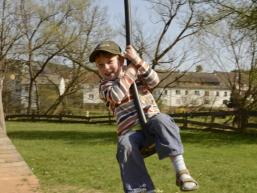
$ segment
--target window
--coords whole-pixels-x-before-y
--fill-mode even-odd
[[[164,95],[167,95],[168,94],[168,90],[164,90]]]
[[[195,95],[199,95],[198,96],[200,95],[200,91],[199,90],[195,90],[194,94],[195,92]]]
[[[216,91],[216,96],[220,96],[220,95],[219,91]]]
[[[189,91],[188,93],[188,90],[185,90],[185,95],[188,95]]]
[[[28,92],[29,91],[29,87],[30,86],[26,85],[24,90],[26,91],[24,92]]]
[[[181,91],[179,90],[174,91],[176,92],[176,95],[180,95],[181,93]]]
[[[89,90],[93,90],[94,89],[94,85],[93,84],[89,84],[88,87]]]
[[[228,96],[228,94],[226,90],[224,93],[224,97]]]
[[[176,104],[179,105],[181,104],[181,100],[180,99],[176,99]]]
[[[205,91],[205,96],[209,96],[209,91]]]
[[[210,104],[210,100],[204,100],[204,104]]]
[[[88,97],[89,100],[94,100],[94,95],[93,94],[89,94]]]

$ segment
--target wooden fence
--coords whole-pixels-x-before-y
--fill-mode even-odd
[[[4,118],[8,121],[8,120],[17,121],[39,121],[56,122],[75,123],[87,123],[91,124],[102,123],[107,123],[111,124],[115,122],[115,120],[113,116],[83,116],[65,115],[32,115],[21,114],[17,115],[8,115]]]
[[[237,112],[235,111],[220,111],[218,112],[199,112],[183,113],[179,113],[169,114],[180,127],[185,128],[211,128],[225,130],[235,130],[238,128],[233,123],[233,119]],[[19,115],[7,115],[5,120],[26,121],[40,121],[55,122],[78,123],[94,124],[99,123],[111,124],[115,122],[114,116],[85,116],[63,115],[29,115],[21,114]],[[248,122],[247,128],[257,128],[257,111],[248,112],[249,120],[249,124]]]
[[[191,128],[198,127],[215,129],[226,130],[238,130],[237,126],[234,122],[234,119],[235,115],[239,112],[235,111],[221,111],[217,112],[196,112],[186,113],[168,114],[172,117],[173,117],[176,123],[180,123],[183,128]],[[253,128],[257,129],[257,111],[252,111],[248,112],[249,121],[247,125],[247,128]],[[200,117],[201,121],[197,120],[193,120]]]

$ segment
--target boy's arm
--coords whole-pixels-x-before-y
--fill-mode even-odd
[[[138,69],[138,75],[141,80],[143,80],[144,84],[151,89],[157,86],[160,80],[159,81],[159,77],[158,75],[148,64],[144,62],[145,61],[141,59],[141,64],[137,65],[139,66]]]
[[[159,82],[159,78],[157,73],[139,56],[134,48],[130,45],[128,45],[125,52],[124,51],[124,56],[129,60],[130,60],[133,65],[138,69],[138,75],[141,80],[143,80],[144,85],[145,85],[150,88],[154,88]]]
[[[102,100],[116,104],[120,104],[123,99],[128,96],[129,96],[129,89],[133,83],[134,83],[137,78],[137,70],[134,65],[129,65],[126,69],[123,76],[121,78],[117,78],[116,80],[107,81],[103,81],[100,85],[99,89],[100,97]]]

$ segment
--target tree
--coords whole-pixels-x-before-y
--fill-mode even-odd
[[[230,25],[240,30],[246,30],[252,34],[255,35],[257,34],[257,5],[256,0],[239,1],[237,0],[228,1],[222,0],[200,0],[196,2],[201,5],[204,17],[207,17],[206,22],[211,23],[215,23],[227,18],[230,18]]]
[[[20,94],[18,91],[20,87],[18,86],[17,85],[17,81],[18,83],[20,78],[19,75],[21,71],[20,66],[20,65],[14,61],[9,59],[7,63],[8,65],[7,72],[6,70],[5,76],[2,95],[4,97],[2,98],[4,110],[5,115],[12,114],[19,112],[20,112],[21,106],[21,100]]]
[[[88,56],[96,42],[107,38],[112,31],[107,26],[105,11],[98,6],[93,6],[90,1],[80,0],[75,1],[63,0],[57,2],[49,1],[40,2],[31,0],[25,1],[19,0],[14,4],[15,10],[11,10],[11,1],[3,1],[4,6],[8,2],[8,6],[2,8],[7,11],[2,11],[2,24],[1,42],[1,46],[6,46],[7,50],[15,49],[14,55],[8,56],[15,61],[19,61],[23,73],[23,78],[28,80],[28,97],[27,114],[35,113],[34,108],[36,104],[36,113],[42,112],[40,108],[38,78],[44,74],[45,69],[51,62],[60,63],[64,63],[72,67],[68,77],[69,81],[66,84],[66,89],[64,94],[59,96],[54,103],[48,109],[45,113],[54,113],[57,106],[62,102],[64,98],[75,93],[81,88],[77,85],[81,85],[86,79],[86,75],[88,71],[98,72],[90,64],[88,60]],[[1,76],[1,81],[7,67],[5,60],[1,60]],[[15,32],[19,34],[17,39],[14,35],[16,43],[15,45],[10,42],[5,41],[4,38],[11,39]],[[10,18],[14,21],[7,21],[7,12],[18,14]],[[9,31],[12,26],[16,31]],[[6,53],[1,59],[7,57]],[[8,31],[5,28],[9,26]],[[54,85],[56,89],[58,85]],[[14,23],[16,28],[14,28]]]
[[[203,18],[199,17],[198,13],[193,1],[187,0],[171,1],[173,0],[163,0],[159,1],[155,0],[147,0],[151,5],[156,14],[158,19],[156,22],[159,26],[159,30],[157,35],[154,39],[156,40],[154,45],[152,47],[154,48],[152,58],[152,68],[154,69],[159,66],[171,65],[170,68],[172,69],[176,69],[186,62],[189,57],[189,52],[190,48],[189,39],[198,33],[202,28]],[[188,49],[183,49],[179,52],[178,50],[179,44],[183,43],[187,44]]]
[[[1,3],[0,8],[1,12],[0,25],[0,134],[4,133],[5,134],[6,132],[4,115],[2,99],[2,93],[5,76],[6,72],[7,72],[9,63],[8,62],[8,58],[15,54],[12,51],[21,36],[17,28],[18,23],[19,19],[18,15],[15,14],[17,9],[16,5],[14,1],[4,0]]]
[[[150,66],[161,74],[161,79],[160,83],[167,82],[165,87],[160,94],[158,98],[159,100],[166,87],[175,82],[169,82],[165,81],[168,77],[173,75],[173,73],[183,69],[182,75],[173,81],[176,81],[180,78],[193,66],[199,61],[195,51],[193,48],[195,44],[193,43],[196,35],[201,32],[204,24],[204,18],[199,15],[197,4],[190,0],[180,0],[176,1],[170,0],[145,0],[151,7],[151,12],[154,16],[153,22],[149,25],[153,28],[157,30],[149,34],[139,17],[134,17],[137,18],[133,22],[133,37],[132,35],[134,45],[141,56],[150,61]]]
[[[89,62],[89,55],[91,52],[99,42],[107,39],[111,37],[112,33],[112,28],[108,26],[108,21],[106,15],[106,10],[105,10],[99,6],[90,4],[91,3],[86,3],[82,0],[80,0],[75,3],[69,2],[69,7],[72,7],[73,10],[76,10],[70,18],[70,25],[67,26],[72,28],[72,26],[77,28],[76,35],[76,41],[75,41],[63,50],[61,56],[72,64],[79,66],[87,70],[98,74],[96,68],[92,66]]]
[[[38,100],[38,96],[37,79],[44,70],[49,63],[56,57],[70,44],[74,41],[76,37],[72,35],[76,29],[70,29],[66,28],[66,24],[69,18],[72,11],[72,8],[66,5],[66,1],[60,1],[59,3],[50,1],[46,3],[42,4],[32,1],[27,1],[21,0],[20,4],[20,8],[19,12],[22,18],[22,22],[20,24],[20,30],[23,35],[20,41],[19,54],[19,60],[21,57],[24,61],[24,66],[27,66],[29,78],[28,101],[27,110],[27,114],[32,114],[32,104],[35,103],[37,108],[37,112],[39,112]],[[67,31],[70,33],[67,36]]]
[[[238,10],[237,8],[235,11],[237,13],[238,17],[235,23],[235,25],[242,29],[246,29],[252,31],[256,34],[257,34],[257,4],[256,0],[252,0],[249,4],[250,5],[246,5]]]
[[[217,1],[210,1],[216,3],[221,6],[219,12],[210,16],[210,20],[215,20],[215,23],[207,29],[201,38],[202,44],[201,44],[205,49],[208,58],[213,60],[223,71],[227,71],[232,68],[234,72],[224,73],[222,77],[232,91],[231,100],[228,106],[233,108],[238,111],[233,121],[237,124],[239,130],[245,131],[248,120],[248,112],[257,108],[257,84],[256,77],[257,67],[256,63],[257,45],[257,36],[252,33],[248,30],[243,30],[237,26],[239,17],[237,10],[239,10],[238,5],[232,9],[232,4],[226,5]],[[241,8],[247,5],[240,4]],[[214,7],[215,10],[218,7]],[[217,13],[223,13],[220,15]]]
[[[202,72],[203,70],[203,69],[202,65],[197,65],[195,71],[198,72]]]
[[[92,50],[98,42],[102,40],[107,39],[111,36],[112,30],[107,24],[106,16],[106,12],[99,6],[92,5],[88,2],[83,0],[77,1],[68,1],[67,4],[73,11],[71,13],[69,19],[69,23],[66,23],[66,28],[76,28],[76,30],[73,34],[76,40],[64,48],[58,55],[71,67],[68,79],[69,79],[66,83],[66,87],[65,92],[57,97],[54,103],[47,109],[46,114],[58,113],[58,106],[63,103],[64,99],[74,94],[81,89],[81,85],[88,80],[87,74],[90,72],[96,73],[99,76],[97,71],[95,67],[91,66],[88,59],[90,54]]]

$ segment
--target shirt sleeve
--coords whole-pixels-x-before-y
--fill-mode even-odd
[[[158,74],[146,63],[142,60],[142,63],[139,69],[138,70],[138,74],[139,78],[143,80],[144,84],[151,89],[152,88],[153,88],[158,85],[159,81],[160,81],[159,78]]]
[[[137,73],[135,67],[131,65],[129,65],[126,69],[123,76],[114,80],[107,81],[103,81],[100,83],[99,90],[99,94],[101,99],[106,102],[110,102],[114,104],[120,104],[123,99],[129,95],[129,89],[133,83],[134,83],[137,78]]]

